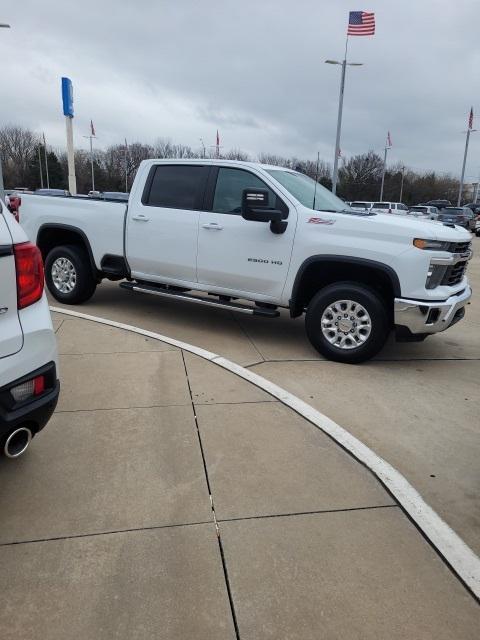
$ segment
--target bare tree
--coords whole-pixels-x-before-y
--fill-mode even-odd
[[[0,151],[2,158],[5,184],[10,187],[21,186],[28,186],[27,181],[29,177],[29,170],[32,159],[36,151],[38,143],[38,137],[31,131],[22,127],[9,125],[0,129]]]

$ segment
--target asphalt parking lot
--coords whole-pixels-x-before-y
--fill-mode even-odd
[[[220,367],[170,344],[85,320],[54,313],[60,353],[62,393],[56,413],[44,432],[35,438],[27,454],[15,462],[2,459],[0,466],[0,588],[0,626],[3,640],[203,639],[360,638],[475,640],[480,622],[479,605],[374,476],[317,428],[270,395]]]
[[[424,343],[398,344],[391,341],[374,361],[356,367],[323,361],[305,338],[303,319],[291,320],[286,313],[274,320],[251,317],[122,291],[116,283],[102,283],[91,301],[76,310],[141,327],[211,350],[249,368],[298,396],[347,429],[400,471],[449,525],[455,530],[476,553],[480,553],[480,466],[479,410],[480,394],[480,302],[476,293],[480,288],[480,238],[473,237],[474,254],[469,267],[469,278],[474,291],[473,300],[463,321],[446,332],[429,338]]]

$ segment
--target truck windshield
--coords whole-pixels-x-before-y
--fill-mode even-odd
[[[353,211],[348,205],[318,182],[315,190],[315,181],[307,176],[293,171],[278,169],[269,169],[265,170],[286,189],[304,206],[319,211],[326,211],[352,213],[359,213]]]

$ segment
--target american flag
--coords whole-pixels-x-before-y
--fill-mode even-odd
[[[349,20],[347,32],[347,35],[360,36],[365,36],[374,35],[375,31],[375,15],[376,14],[362,11],[351,11],[349,14]]]
[[[90,124],[91,132],[91,136],[94,137],[96,136],[94,127],[92,119]]]
[[[392,147],[392,144],[390,132],[388,130],[386,144],[387,148]]]
[[[473,129],[473,107],[471,107],[471,110],[469,116],[468,127],[469,129]]]

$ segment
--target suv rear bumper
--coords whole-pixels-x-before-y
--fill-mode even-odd
[[[468,285],[460,294],[454,295],[444,301],[434,302],[427,302],[400,298],[396,298],[394,302],[394,323],[397,328],[402,327],[406,328],[411,334],[432,334],[445,330],[463,318],[465,311],[465,306],[469,303],[472,293],[471,289]]]
[[[9,433],[22,426],[27,426],[34,434],[41,430],[47,423],[55,410],[58,400],[60,388],[60,383],[56,376],[56,368],[53,362],[5,386],[0,389],[0,440],[4,439]],[[35,397],[28,401],[20,403],[14,403],[11,398],[10,389],[24,381],[41,374],[45,374],[46,379],[50,379],[47,389],[41,396]]]

